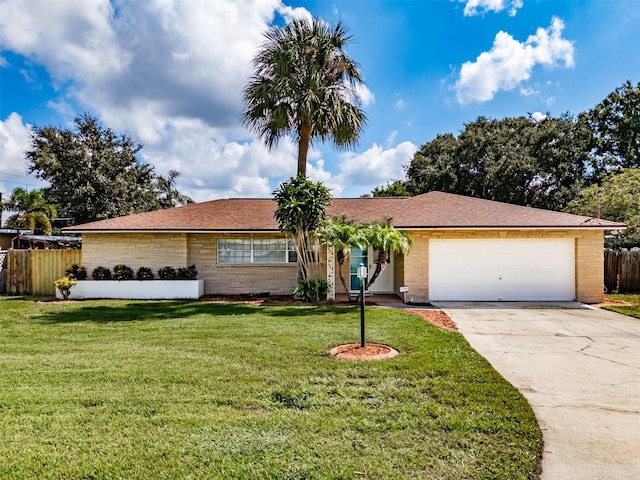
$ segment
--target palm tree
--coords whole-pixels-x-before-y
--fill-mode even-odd
[[[177,190],[175,186],[175,180],[182,174],[175,170],[170,170],[166,178],[160,175],[156,178],[156,187],[159,203],[161,208],[169,208],[181,205],[186,205],[196,203],[189,197],[184,195]]]
[[[333,218],[323,223],[316,232],[316,236],[323,242],[329,246],[334,247],[339,265],[339,274],[341,282],[346,293],[350,293],[345,280],[343,272],[343,266],[350,254],[351,247],[358,247],[363,248],[366,244],[366,240],[363,234],[363,227],[350,219],[348,221],[344,215],[340,218]]]
[[[277,206],[274,216],[278,223],[281,231],[292,236],[295,239],[299,280],[308,280],[310,264],[315,263],[315,258],[311,243],[312,235],[319,227],[325,218],[325,212],[332,200],[329,189],[320,182],[315,183],[303,176],[298,175],[281,184],[273,193]]]
[[[42,189],[36,189],[29,192],[22,188],[16,188],[12,193],[10,199],[5,203],[4,207],[8,210],[17,212],[8,218],[5,224],[8,228],[22,229],[28,229],[32,231],[39,227],[43,230],[45,234],[50,235],[52,231],[52,226],[51,219],[57,215],[55,207],[45,201]]]
[[[375,222],[365,228],[364,235],[368,245],[379,251],[375,260],[376,268],[368,283],[369,288],[373,285],[380,274],[386,265],[390,252],[399,253],[406,253],[408,252],[412,242],[411,238],[405,233],[395,229],[392,225],[390,219],[383,222]]]
[[[245,106],[243,117],[245,125],[263,138],[270,150],[283,135],[291,135],[298,144],[298,175],[306,176],[307,153],[312,140],[330,141],[338,147],[351,147],[357,144],[360,133],[366,122],[366,116],[359,106],[360,100],[356,89],[363,83],[358,64],[347,56],[344,49],[351,39],[341,21],[334,27],[314,17],[312,20],[296,19],[284,26],[275,26],[265,33],[266,40],[253,60],[254,72],[244,89],[243,95]]]

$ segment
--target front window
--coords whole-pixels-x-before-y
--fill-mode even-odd
[[[284,264],[296,262],[296,254],[294,241],[290,239],[261,239],[219,239],[217,243],[218,257],[218,263],[223,264]]]

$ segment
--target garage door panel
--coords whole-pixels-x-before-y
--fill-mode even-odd
[[[429,296],[431,300],[501,300],[506,301],[529,300],[573,300],[575,296],[575,276],[574,243],[573,239],[431,239],[429,251]]]

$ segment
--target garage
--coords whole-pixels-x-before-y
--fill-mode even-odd
[[[434,301],[569,301],[575,300],[575,242],[572,238],[542,239],[538,238],[498,239],[494,238],[476,239],[429,239],[429,300]]]

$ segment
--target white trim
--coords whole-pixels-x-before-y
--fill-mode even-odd
[[[335,247],[327,245],[327,264],[327,281],[328,287],[327,300],[335,300]]]

